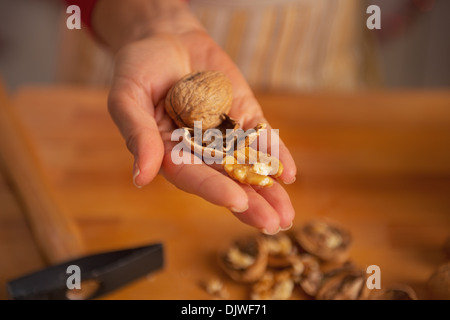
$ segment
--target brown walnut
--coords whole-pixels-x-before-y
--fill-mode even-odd
[[[222,159],[221,164],[228,153],[234,155],[233,150],[241,150],[252,143],[258,138],[260,131],[266,128],[266,124],[259,124],[253,128],[253,131],[248,134],[243,134],[240,136],[235,133],[239,130],[242,130],[238,122],[227,115],[224,115],[224,120],[216,129],[220,131],[222,140],[222,144],[217,148],[213,148],[208,144],[215,142],[215,137],[210,139],[208,138],[202,139],[201,144],[195,139],[195,131],[191,128],[184,127],[183,142],[187,148],[188,148],[195,154],[204,159],[213,160],[217,157]]]
[[[287,270],[280,270],[278,271],[266,271],[262,277],[258,281],[252,285],[250,296],[250,299],[255,300],[285,300],[290,299],[294,288],[294,283],[292,279],[291,273]]]
[[[231,107],[232,99],[232,86],[230,81],[223,73],[215,71],[202,71],[188,74],[179,80],[169,91],[165,100],[165,109],[169,115],[179,127],[185,127],[194,128],[194,121],[202,121],[202,127],[203,131],[212,128],[218,127],[224,119],[224,115],[228,114]]]
[[[259,280],[263,275],[266,270],[268,259],[268,249],[266,244],[260,237],[256,236],[257,237],[246,237],[235,240],[223,250],[220,250],[219,255],[219,265],[226,274],[232,279],[238,282],[247,283],[253,282]]]
[[[303,226],[296,234],[296,239],[301,248],[324,261],[341,263],[346,261],[348,257],[351,244],[351,236],[349,232],[343,228],[334,224],[332,224],[326,221],[319,220],[317,221],[312,221]]]
[[[357,268],[351,263],[347,263],[342,266],[329,271],[324,275],[315,297],[318,300],[350,300],[367,299],[370,293],[366,286],[366,275],[364,271]]]
[[[188,74],[175,83],[166,95],[165,104],[166,111],[178,126],[183,129],[183,143],[195,154],[201,157],[208,164],[221,164],[224,171],[233,179],[245,184],[267,187],[273,185],[273,178],[279,177],[284,169],[282,163],[276,158],[253,149],[249,146],[260,136],[260,131],[266,128],[266,123],[258,123],[252,130],[244,132],[237,121],[228,116],[232,102],[232,86],[230,80],[222,73],[215,71],[202,71]],[[196,137],[194,121],[202,121],[202,132],[201,137]]]
[[[276,268],[286,268],[291,266],[296,262],[292,261],[294,256],[297,254],[296,248],[290,237],[284,233],[280,233],[275,235],[262,235],[263,240],[265,241],[268,249],[268,266]]]
[[[297,256],[297,264],[303,265],[303,270],[299,275],[294,278],[295,282],[298,283],[303,292],[312,297],[316,295],[321,283],[323,278],[323,274],[320,268],[320,262],[316,257],[306,253]]]

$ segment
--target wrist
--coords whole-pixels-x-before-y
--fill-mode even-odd
[[[180,34],[196,30],[203,30],[203,28],[198,20],[195,18],[185,0],[172,0],[165,2],[166,0],[157,0],[154,2],[161,3],[152,9],[156,9],[152,14],[151,18],[144,22],[147,27],[143,27],[143,32],[142,36],[144,36],[161,33],[165,33]]]
[[[120,0],[99,0],[92,14],[92,26],[98,37],[114,51],[116,51],[127,44],[136,41],[161,33],[180,34],[198,30],[204,30],[199,21],[194,17],[185,1],[181,0],[131,0],[126,1]]]

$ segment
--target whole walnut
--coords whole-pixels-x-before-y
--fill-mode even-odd
[[[169,91],[165,100],[165,109],[169,115],[179,127],[185,127],[194,128],[194,121],[202,121],[202,127],[203,131],[208,129],[217,127],[221,124],[231,107],[232,99],[232,86],[230,80],[223,73],[215,71],[202,71],[188,74],[179,80]]]

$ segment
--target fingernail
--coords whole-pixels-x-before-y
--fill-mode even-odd
[[[265,228],[261,229],[261,232],[267,235],[274,235],[280,232],[281,228],[279,226],[278,228],[274,233],[268,232]]]
[[[288,182],[286,181],[283,182],[286,184],[293,184],[296,180],[296,176],[294,176],[292,180]]]
[[[293,222],[291,222],[289,226],[285,228],[281,228],[280,226],[280,231],[286,231],[292,228],[293,224]]]
[[[136,179],[139,175],[140,174],[140,170],[135,161],[133,168],[133,184],[138,188],[142,188],[142,186],[141,186],[136,183]]]
[[[232,207],[231,207],[228,209],[234,213],[242,213],[248,210],[248,204],[243,208],[239,209]]]

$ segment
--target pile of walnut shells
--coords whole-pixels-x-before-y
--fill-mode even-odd
[[[257,234],[233,241],[218,253],[218,265],[231,280],[246,285],[249,291],[248,298],[258,300],[283,300],[292,299],[294,292],[298,290],[309,298],[320,300],[360,300],[365,299],[375,300],[379,299],[388,300],[416,300],[417,297],[413,289],[405,285],[392,286],[383,290],[375,289],[371,290],[366,287],[367,275],[365,270],[361,269],[349,260],[349,252],[352,240],[349,232],[340,226],[333,224],[328,221],[319,220],[307,223],[300,228],[274,235]],[[207,288],[207,292],[218,298],[228,298],[224,291],[214,291]],[[224,284],[221,289],[225,290]]]

